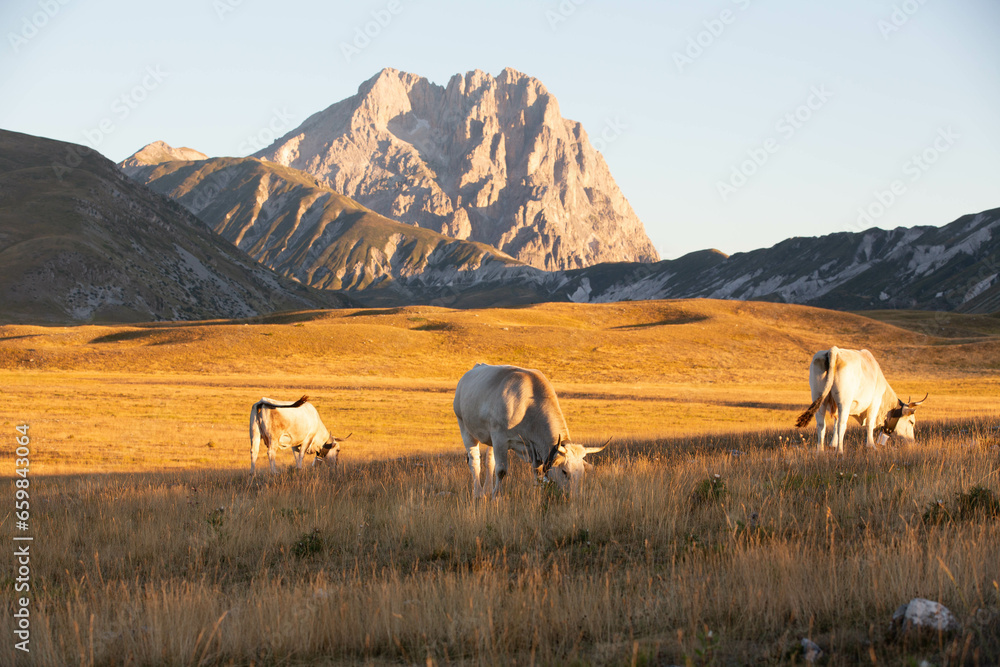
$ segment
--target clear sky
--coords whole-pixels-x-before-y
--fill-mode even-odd
[[[0,9],[0,128],[92,145],[115,162],[156,139],[215,155],[247,155],[319,110],[354,93],[359,84],[387,65],[446,84],[451,75],[479,68],[496,75],[507,65],[540,79],[558,99],[563,116],[583,123],[664,259],[711,246],[730,253],[771,245],[787,237],[951,222],[960,215],[1000,206],[1000,2],[993,0],[714,0],[692,1],[510,0],[503,2],[444,0],[356,0],[351,2],[234,0],[4,0]]]

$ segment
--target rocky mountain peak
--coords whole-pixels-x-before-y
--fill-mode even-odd
[[[557,101],[540,81],[508,67],[495,77],[480,70],[454,75],[444,88],[416,75],[386,67],[359,87],[357,94],[316,114],[256,156],[308,172],[327,185],[383,215],[454,237],[490,244],[521,261],[545,269],[576,268],[607,261],[654,261],[658,256],[634,211],[612,178],[604,159],[591,145],[579,123],[562,118]]]
[[[142,167],[172,161],[195,161],[207,159],[208,156],[196,150],[187,147],[175,148],[162,141],[155,141],[148,144],[119,164],[128,173]]]

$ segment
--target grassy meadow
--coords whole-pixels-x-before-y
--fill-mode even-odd
[[[427,307],[300,313],[247,321],[68,327],[0,326],[0,475],[13,480],[15,425],[31,425],[32,653],[26,661],[9,640],[0,645],[0,663],[49,665],[540,664],[802,664],[801,637],[821,644],[824,664],[999,664],[1000,653],[1000,510],[990,499],[1000,493],[1000,318],[887,311],[867,317],[795,306],[698,300],[458,311]],[[569,500],[535,484],[525,464],[513,461],[504,499],[476,504],[450,402],[459,376],[478,361],[537,367],[553,381],[575,440],[589,443],[615,437],[587,479],[583,496]],[[872,349],[899,395],[931,396],[917,414],[918,444],[865,451],[852,427],[846,456],[816,455],[812,431],[789,428],[809,400],[807,365],[814,351],[834,345]],[[332,433],[353,436],[344,446],[340,471],[289,469],[291,453],[279,454],[280,475],[249,477],[249,406],[263,395],[289,400],[309,393]],[[886,630],[895,607],[917,596],[941,601],[961,619],[960,632],[931,636],[895,636]],[[9,548],[0,557],[0,578],[11,591],[15,566]],[[6,535],[14,534],[13,500],[1,514]],[[4,613],[2,636],[13,637],[11,613]]]

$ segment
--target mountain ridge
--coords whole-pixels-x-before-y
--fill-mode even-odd
[[[405,296],[409,283],[446,282],[459,272],[520,264],[503,253],[484,244],[448,238],[433,231],[391,220],[324,186],[308,173],[255,158],[213,158],[197,161],[173,161],[141,166],[121,166],[135,179],[179,203],[224,238],[276,272],[316,288],[362,291],[381,283]]]

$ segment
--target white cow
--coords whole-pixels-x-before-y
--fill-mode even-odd
[[[883,436],[898,435],[909,442],[914,439],[915,410],[927,397],[920,401],[904,403],[890,387],[873,355],[865,349],[859,351],[833,347],[815,353],[810,366],[810,384],[813,402],[799,417],[796,424],[800,428],[805,427],[815,414],[818,451],[823,451],[824,447],[827,414],[831,414],[837,419],[832,441],[839,454],[843,454],[843,445],[849,417],[853,417],[866,428],[866,444],[874,447],[874,432],[876,427]]]
[[[455,392],[454,408],[473,479],[473,497],[485,496],[488,489],[494,498],[498,495],[508,468],[508,451],[512,450],[529,463],[541,474],[565,489],[575,490],[581,487],[585,469],[591,465],[583,460],[586,454],[599,452],[607,446],[589,447],[571,443],[569,431],[552,386],[540,372],[511,366],[496,366],[477,364],[460,379]],[[480,482],[480,443],[489,449],[487,481]]]
[[[265,444],[272,473],[276,472],[275,458],[277,449],[283,450],[291,447],[295,456],[297,468],[302,469],[304,454],[315,454],[314,465],[319,461],[337,464],[341,443],[349,437],[339,439],[332,436],[321,420],[315,407],[309,402],[306,395],[295,401],[276,401],[265,397],[253,405],[250,412],[251,474],[255,473],[255,467],[261,440]]]

